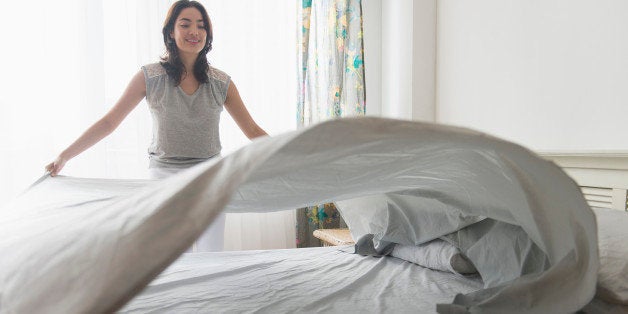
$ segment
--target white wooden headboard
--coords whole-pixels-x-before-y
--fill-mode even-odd
[[[540,153],[541,156],[556,163],[560,167],[577,182],[590,206],[595,207],[611,208],[628,212],[628,152],[618,152],[616,153]]]

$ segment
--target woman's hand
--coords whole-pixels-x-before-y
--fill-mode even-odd
[[[114,131],[129,113],[133,110],[146,95],[146,86],[143,71],[139,70],[135,75],[127,87],[127,88],[119,100],[109,112],[89,128],[51,163],[45,166],[46,171],[49,171],[51,176],[56,176],[63,168],[66,162],[78,155]]]
[[[242,131],[250,140],[261,136],[266,136],[268,135],[253,119],[245,106],[233,81],[232,80],[228,87],[227,96],[224,106],[233,119]]]
[[[45,166],[46,171],[50,172],[50,175],[54,177],[55,176],[59,173],[64,166],[68,160],[60,156],[53,161],[53,162]]]

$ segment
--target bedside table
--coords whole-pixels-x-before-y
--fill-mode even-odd
[[[355,244],[348,229],[318,229],[313,232],[313,236],[319,239],[323,242],[323,246],[331,246],[350,245]]]

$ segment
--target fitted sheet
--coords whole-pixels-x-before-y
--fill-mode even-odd
[[[340,313],[436,313],[436,304],[441,303],[450,303],[458,293],[466,294],[481,289],[484,284],[478,275],[467,276],[430,269],[390,256],[376,257],[351,254],[355,248],[351,246],[294,249],[191,253],[184,254],[153,281],[118,313],[304,313],[315,312]],[[609,314],[628,313],[628,307],[606,301],[601,298],[595,298],[578,313],[597,314]]]
[[[148,287],[119,312],[126,313],[172,312],[181,313],[191,312],[200,313],[252,312],[275,313],[320,312],[412,313],[436,313],[436,303],[451,303],[456,293],[468,293],[482,288],[481,279],[477,276],[466,277],[447,272],[433,270],[393,257],[374,257],[351,254],[353,246],[259,251],[247,251],[212,253],[187,253],[154,280]]]

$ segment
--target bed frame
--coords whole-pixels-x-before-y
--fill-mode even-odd
[[[628,152],[602,152],[584,153],[540,153],[541,156],[552,161],[565,170],[565,172],[575,180],[581,188],[584,195],[590,206],[595,207],[609,208],[628,212]]]

